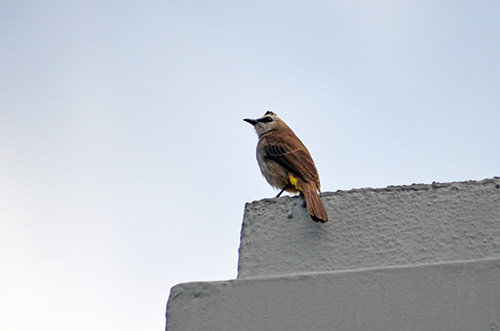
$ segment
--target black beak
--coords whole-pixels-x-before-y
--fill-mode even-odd
[[[245,121],[249,123],[254,126],[258,123],[258,122],[259,121],[252,119],[245,118],[247,119],[242,119]]]

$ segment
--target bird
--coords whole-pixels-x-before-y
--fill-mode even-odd
[[[281,190],[276,197],[278,197],[285,191],[295,193],[299,193],[305,197],[307,209],[313,221],[323,223],[328,223],[328,216],[324,206],[320,198],[320,181],[317,169],[311,156],[308,150],[302,142],[295,134],[289,126],[272,111],[267,111],[262,118],[255,119],[245,118],[244,120],[253,126],[258,136],[258,142],[256,152],[257,161],[262,174],[270,185],[275,188]]]

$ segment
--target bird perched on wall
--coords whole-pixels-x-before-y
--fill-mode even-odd
[[[313,221],[325,223],[328,222],[328,216],[319,195],[320,189],[320,182],[318,173],[310,153],[302,142],[286,124],[275,113],[268,111],[263,117],[256,119],[243,119],[247,122],[254,126],[259,139],[257,146],[257,160],[262,174],[270,185],[281,190],[277,197],[278,197],[285,191],[296,193],[302,193],[305,198],[308,211]]]

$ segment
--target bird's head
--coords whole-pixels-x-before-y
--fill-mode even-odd
[[[274,113],[268,110],[261,118],[255,119],[250,119],[246,118],[243,120],[254,126],[256,132],[259,137],[266,133],[277,129],[284,125],[283,121]]]

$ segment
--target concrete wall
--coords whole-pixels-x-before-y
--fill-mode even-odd
[[[392,187],[384,189],[365,189],[323,194],[323,199],[331,221],[325,225],[312,222],[300,197],[287,197],[257,201],[246,205],[241,237],[238,280],[180,284],[172,288],[167,307],[167,331],[205,330],[209,331],[240,330],[297,330],[500,330],[500,177],[483,181]]]
[[[370,331],[404,330],[477,331],[498,330],[500,319],[500,259],[404,267],[393,267],[264,278],[256,278],[219,282],[179,284],[172,289],[167,309],[167,331],[173,331],[295,331],[329,330]]]
[[[441,184],[401,186],[382,189],[363,189],[323,194],[322,199],[328,212],[330,221],[325,225],[312,222],[307,213],[303,198],[297,196],[262,200],[246,204],[239,253],[238,278],[267,276],[319,271],[325,271],[463,260],[493,257],[500,257],[500,177],[476,182],[472,181]]]

